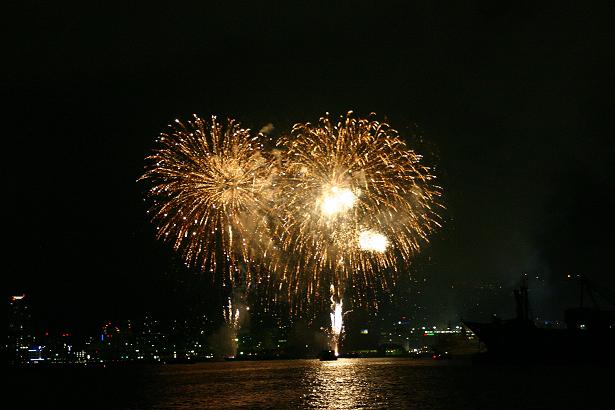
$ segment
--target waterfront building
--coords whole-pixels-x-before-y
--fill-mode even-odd
[[[32,334],[30,310],[28,304],[28,299],[25,294],[8,297],[8,328],[7,341],[5,346],[6,354],[9,364],[18,365],[28,363],[30,356],[29,347],[33,345],[35,340]]]

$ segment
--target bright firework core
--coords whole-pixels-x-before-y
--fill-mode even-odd
[[[387,237],[380,233],[372,230],[364,230],[359,235],[359,247],[363,250],[384,253],[389,244]]]
[[[320,208],[322,213],[327,216],[333,216],[336,214],[343,212],[352,208],[357,198],[353,192],[348,188],[341,188],[336,186],[332,186],[324,192],[320,202]]]

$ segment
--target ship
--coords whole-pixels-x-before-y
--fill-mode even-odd
[[[615,363],[615,311],[602,309],[596,301],[595,295],[597,291],[587,278],[583,276],[579,278],[580,294],[580,305],[565,309],[564,316],[565,328],[551,328],[539,327],[530,317],[527,281],[523,279],[520,287],[513,292],[516,306],[516,315],[513,319],[504,320],[494,317],[493,322],[485,323],[464,321],[465,325],[474,333],[486,348],[486,352],[480,353],[476,358],[497,361],[567,363],[585,362],[602,363]],[[584,302],[586,292],[594,303],[590,306]]]

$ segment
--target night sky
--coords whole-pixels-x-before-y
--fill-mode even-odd
[[[153,310],[173,310],[214,297],[199,276],[181,270],[168,247],[157,242],[145,215],[142,186],[136,182],[157,136],[174,118],[187,118],[190,114],[232,116],[254,130],[273,122],[276,136],[288,130],[294,122],[314,121],[326,112],[339,115],[351,110],[363,115],[374,112],[398,129],[435,169],[444,190],[445,226],[424,250],[425,303],[436,299],[443,303],[432,308],[457,317],[478,282],[514,286],[524,272],[542,278],[544,291],[535,293],[535,310],[548,312],[557,296],[552,293],[568,274],[586,274],[603,288],[615,294],[612,255],[615,243],[615,173],[611,158],[615,155],[613,9],[608,3],[491,1],[441,2],[341,2],[330,6],[249,3],[212,2],[196,7],[179,6],[82,4],[69,7],[53,2],[23,5],[7,14],[9,32],[4,36],[2,85],[5,103],[3,129],[4,230],[3,267],[6,295],[27,292],[41,317],[53,325],[75,327]]]

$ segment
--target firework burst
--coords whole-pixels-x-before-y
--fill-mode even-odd
[[[387,289],[394,282],[400,266],[406,264],[439,224],[438,203],[440,192],[429,169],[421,163],[421,156],[410,150],[388,124],[368,119],[357,119],[350,113],[335,123],[328,117],[321,118],[317,124],[305,123],[295,125],[290,135],[280,140],[278,146],[284,154],[279,179],[279,198],[272,211],[281,218],[275,233],[286,256],[277,260],[271,270],[277,272],[277,288],[297,309],[303,309],[302,304],[322,303],[332,297],[335,303],[340,303],[345,294],[352,293],[354,304],[369,305],[375,299],[371,297],[375,289]]]
[[[148,196],[152,204],[148,212],[157,227],[157,237],[169,242],[183,257],[187,265],[211,273],[213,278],[220,273],[223,284],[233,285],[239,280],[250,283],[251,267],[262,252],[261,234],[264,230],[264,209],[269,207],[270,195],[271,162],[263,156],[259,136],[253,137],[248,129],[243,128],[232,119],[221,125],[214,116],[209,122],[196,116],[185,124],[177,119],[168,132],[161,134],[158,140],[159,147],[148,159],[148,165],[141,179],[150,184]]]

